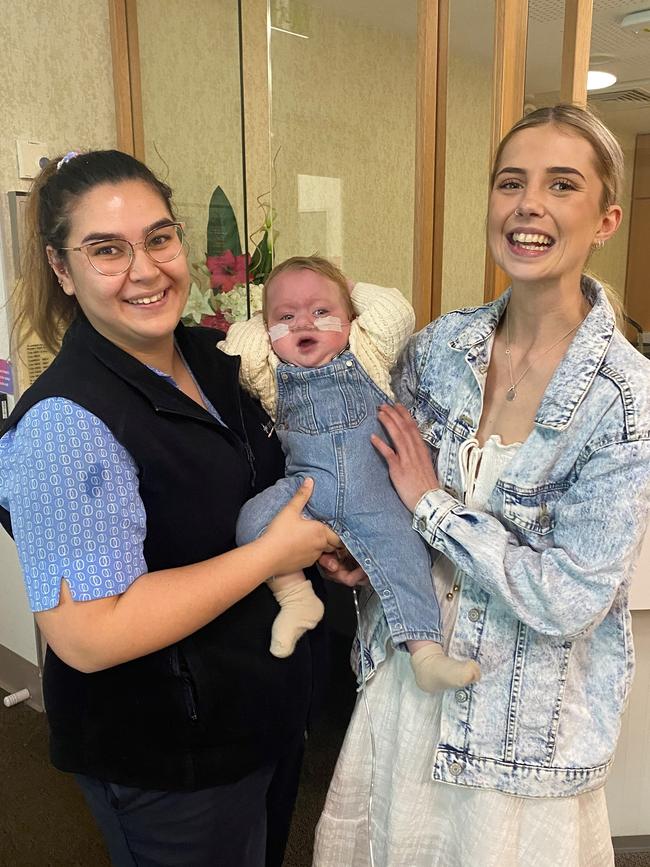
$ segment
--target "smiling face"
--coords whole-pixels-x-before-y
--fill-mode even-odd
[[[130,267],[125,273],[115,276],[105,276],[94,270],[84,251],[68,251],[65,260],[59,260],[50,247],[48,254],[65,293],[75,297],[85,315],[96,330],[128,353],[138,358],[150,355],[173,344],[173,332],[179,320],[189,292],[189,274],[185,251],[172,261],[165,263],[154,263],[139,244]],[[162,196],[145,181],[129,180],[113,184],[100,184],[79,199],[70,214],[70,231],[65,247],[74,247],[104,238],[122,238],[134,243],[141,242],[152,228],[173,219]]]
[[[289,329],[285,335],[273,341],[273,349],[283,361],[305,367],[318,367],[327,363],[346,348],[351,327],[341,288],[332,281],[313,271],[303,269],[279,273],[267,288],[267,324],[269,328],[283,324]],[[320,330],[314,322],[325,317],[335,317],[340,320],[341,330]]]
[[[621,209],[616,205],[602,209],[603,185],[598,175],[593,148],[587,140],[563,127],[548,124],[520,130],[513,135],[502,150],[489,200],[488,223],[488,243],[495,261],[512,279],[513,284],[530,282],[557,285],[577,285],[594,241],[607,239],[617,230],[621,217]]]

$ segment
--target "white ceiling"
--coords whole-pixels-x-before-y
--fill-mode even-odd
[[[650,0],[594,0],[591,46],[592,67],[609,71],[617,75],[618,81],[612,91],[627,88],[641,89],[650,94],[650,34],[637,34],[619,25],[626,14],[650,7]],[[526,100],[534,104],[536,100],[545,104],[555,101],[559,96],[563,26],[564,0],[530,0],[526,90]],[[597,96],[591,104],[616,132],[650,132],[650,101],[647,105],[621,102],[600,102]]]

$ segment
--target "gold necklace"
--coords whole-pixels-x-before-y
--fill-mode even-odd
[[[511,384],[506,393],[506,400],[510,402],[514,401],[517,396],[517,387],[534,365],[543,357],[573,333],[582,323],[583,319],[540,353],[525,369],[515,382],[513,372],[510,343],[509,320],[509,304],[506,308],[506,343],[505,352],[508,361],[509,375]]]

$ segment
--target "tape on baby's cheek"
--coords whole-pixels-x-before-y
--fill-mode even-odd
[[[272,343],[277,341],[281,339],[289,334],[289,328],[287,324],[283,322],[284,323],[278,323],[268,328],[269,337]]]
[[[326,317],[315,318],[314,324],[317,329],[324,331],[342,332],[341,318],[334,316],[324,316]]]

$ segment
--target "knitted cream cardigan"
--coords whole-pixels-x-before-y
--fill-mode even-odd
[[[397,289],[380,287],[364,283],[357,283],[351,294],[353,305],[357,315],[350,325],[349,348],[369,376],[391,399],[390,371],[414,329],[415,317],[412,306]],[[276,369],[280,360],[273,350],[262,316],[258,314],[247,321],[234,323],[229,329],[226,339],[218,343],[218,347],[227,354],[241,356],[240,381],[244,388],[258,398],[271,418],[275,419],[277,399]]]

